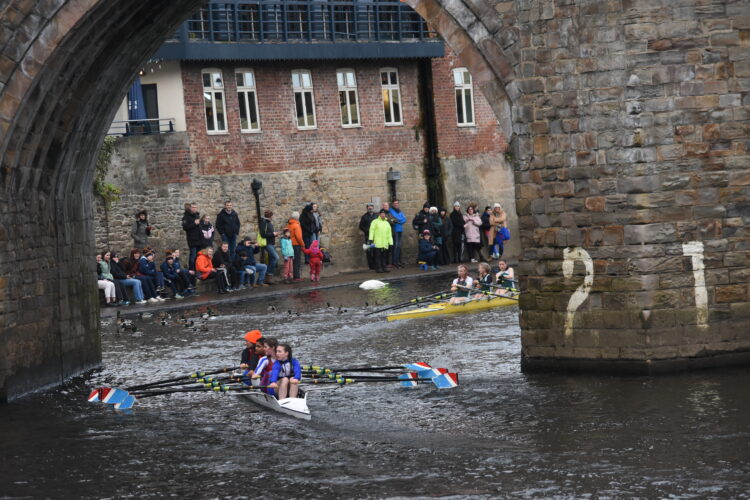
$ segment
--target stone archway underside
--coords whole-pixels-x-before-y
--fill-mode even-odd
[[[649,371],[747,361],[750,350],[749,241],[745,229],[750,213],[750,0],[678,1],[409,0],[457,52],[498,114],[506,117],[510,108],[517,201],[523,257],[521,265],[523,362],[526,369],[562,368]],[[116,107],[136,69],[201,1],[143,2],[132,0],[7,0],[0,3],[0,246],[0,400],[10,399],[38,387],[57,383],[100,362],[96,291],[90,284],[89,256],[93,253],[90,189],[95,154]]]

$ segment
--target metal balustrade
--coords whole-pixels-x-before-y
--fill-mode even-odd
[[[157,118],[153,119],[129,120],[113,121],[107,134],[113,136],[151,135],[157,134],[170,133],[174,132],[175,122],[175,118]]]
[[[362,0],[343,1],[307,0],[235,0],[209,3],[194,14],[173,37],[174,41],[231,42],[263,42],[318,41],[341,42],[391,41],[395,42],[437,40],[437,34],[429,29],[423,19],[407,5],[397,0],[366,1]]]

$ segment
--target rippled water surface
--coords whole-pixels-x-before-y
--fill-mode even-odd
[[[515,307],[462,316],[447,316],[389,323],[381,316],[364,316],[377,306],[441,289],[442,282],[427,278],[368,292],[353,288],[322,290],[268,301],[256,300],[213,308],[218,315],[210,320],[200,319],[205,307],[184,312],[194,327],[178,323],[178,312],[163,326],[157,315],[135,320],[138,332],[117,333],[114,322],[103,327],[104,368],[61,389],[0,406],[0,497],[100,498],[181,496],[187,498],[362,498],[480,497],[569,498],[603,497],[748,498],[750,480],[750,370],[714,371],[654,378],[535,375],[520,374],[520,334]],[[427,386],[407,390],[393,385],[363,384],[310,392],[311,423],[260,410],[230,395],[195,393],[141,399],[131,414],[119,414],[110,407],[85,402],[88,389],[99,385],[128,385],[195,371],[237,364],[244,331],[255,328],[292,344],[295,356],[304,362],[331,366],[381,364],[421,361],[460,372],[460,388],[440,392]]]

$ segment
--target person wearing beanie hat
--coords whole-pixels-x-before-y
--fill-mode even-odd
[[[134,243],[134,247],[141,248],[148,245],[148,239],[151,234],[152,228],[148,221],[146,210],[140,210],[136,215],[136,219],[131,229],[131,236]]]
[[[454,204],[454,208],[450,215],[452,226],[451,240],[453,249],[453,256],[452,263],[460,263],[463,259],[464,235],[464,225],[465,223],[463,214],[461,212],[461,205],[457,200]]]
[[[243,337],[246,342],[246,346],[241,355],[241,359],[240,368],[247,371],[251,371],[255,370],[259,360],[264,354],[264,352],[258,353],[258,342],[262,337],[261,331],[256,329],[247,332]],[[265,351],[262,347],[260,351]]]
[[[423,204],[423,209],[416,214],[412,221],[413,229],[417,231],[417,236],[419,237],[425,229],[429,228],[430,215],[429,212],[430,207],[430,203],[427,202]]]

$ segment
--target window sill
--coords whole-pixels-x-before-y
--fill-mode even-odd
[[[242,130],[241,128],[241,133],[244,134],[257,134],[262,133],[262,130],[260,129],[256,129]]]
[[[297,129],[298,131],[302,131],[317,130],[318,127],[316,126],[312,126],[314,127],[297,127]]]
[[[384,125],[387,127],[396,127],[405,125],[402,123],[404,122],[401,122],[397,123],[385,123]]]
[[[227,131],[207,131],[207,135],[212,136],[218,136],[225,135],[229,135],[229,132]]]
[[[466,124],[458,124],[456,125],[460,128],[475,128],[477,124],[473,123],[468,123]]]
[[[352,129],[363,128],[361,124],[356,124],[358,125],[342,125],[341,127],[344,129]]]

